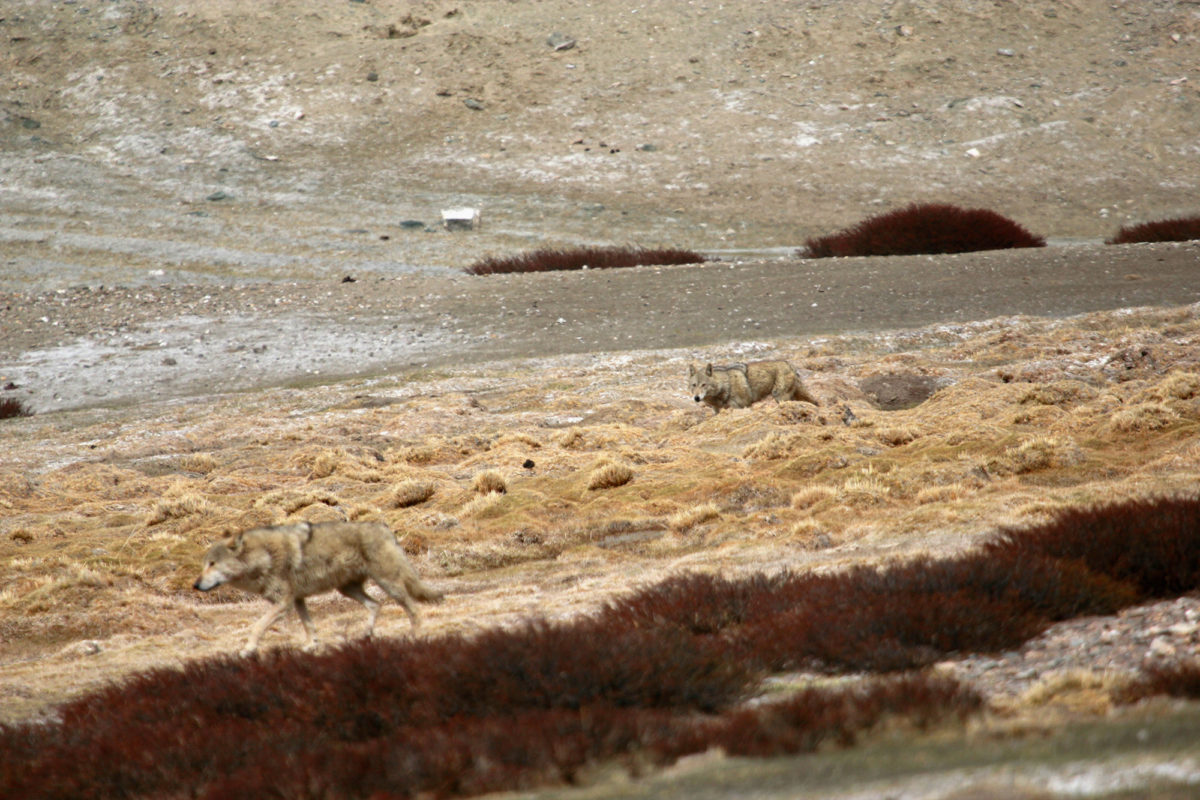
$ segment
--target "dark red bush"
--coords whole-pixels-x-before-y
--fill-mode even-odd
[[[827,236],[808,239],[801,255],[808,258],[956,253],[986,250],[1045,246],[1044,238],[1033,235],[1017,223],[995,212],[984,209],[967,209],[948,204],[913,204],[902,209],[869,218],[846,230]]]
[[[1150,242],[1184,241],[1200,239],[1200,215],[1183,217],[1149,222],[1134,225],[1122,226],[1115,235],[1105,243],[1116,244]]]
[[[28,416],[31,416],[33,412],[26,407],[23,402],[15,398],[4,398],[0,400],[0,419]]]
[[[1200,661],[1194,660],[1153,664],[1143,668],[1141,677],[1119,693],[1118,701],[1129,703],[1153,696],[1165,696],[1188,699],[1200,699]]]
[[[1136,593],[1136,601],[1176,596],[1200,588],[1200,498],[1163,498],[1134,500],[1106,505],[1063,510],[1046,523],[1020,529],[1005,529],[984,549],[987,556],[1023,559],[1038,557],[1077,563],[1094,573],[1128,584]]]
[[[519,272],[534,272],[591,269],[602,269],[654,265],[694,264],[706,261],[705,257],[691,250],[670,248],[651,249],[631,247],[582,247],[571,249],[541,249],[514,256],[485,258],[467,267],[465,271],[471,274],[478,275]]]

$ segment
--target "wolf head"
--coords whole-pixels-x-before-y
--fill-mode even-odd
[[[710,363],[702,368],[698,368],[694,365],[689,365],[689,379],[690,391],[695,402],[702,402],[706,399],[718,396],[721,388],[713,378],[713,367]]]
[[[238,556],[237,549],[240,545],[240,541],[215,543],[207,552],[202,563],[202,571],[200,577],[193,583],[193,588],[202,591],[208,591],[233,580],[245,570],[245,564]]]

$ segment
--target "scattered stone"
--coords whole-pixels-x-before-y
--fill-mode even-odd
[[[656,145],[649,143],[637,145],[637,149],[644,152],[654,152],[658,150]]]
[[[399,226],[400,227],[407,230],[422,229],[426,227],[425,223],[419,220],[411,219],[400,221]]]
[[[380,79],[378,73],[374,71],[369,71],[366,76],[366,80],[369,82],[376,82]]]
[[[342,278],[341,283],[352,283],[356,282],[356,278],[355,278],[350,275],[347,275]]]
[[[1009,48],[1001,48],[997,50],[997,54],[1004,57],[1013,57],[1016,55],[1014,50]]]
[[[75,655],[88,656],[95,655],[101,652],[101,646],[96,640],[82,640],[68,645],[61,650],[62,655]]]
[[[528,470],[532,470],[535,466],[535,462],[531,459],[526,459],[523,463],[523,468]]]
[[[206,197],[206,201],[215,202],[232,199],[231,195],[222,190],[219,190],[210,194]]]
[[[1166,658],[1174,656],[1178,650],[1165,636],[1161,636],[1154,639],[1149,646],[1148,656],[1162,658]]]
[[[472,110],[479,111],[483,110],[485,106],[481,101],[473,98],[467,98],[462,102],[466,107]]]
[[[556,52],[569,50],[575,47],[576,43],[575,39],[565,34],[558,32],[550,34],[546,41],[549,46]]]

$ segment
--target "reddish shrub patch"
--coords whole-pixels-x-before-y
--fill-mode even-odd
[[[614,268],[653,265],[696,264],[706,261],[705,257],[691,250],[666,248],[654,249],[627,247],[583,247],[572,249],[542,249],[514,256],[486,258],[467,267],[465,271],[476,276],[502,273]]]
[[[594,615],[565,623],[533,622],[521,628],[417,641],[365,641],[316,656],[282,652],[251,659],[219,658],[146,673],[62,706],[58,723],[0,726],[0,797],[13,798],[319,796],[454,797],[571,781],[586,764],[636,755],[664,762],[718,745],[735,754],[764,755],[810,750],[824,742],[846,744],[885,717],[899,716],[920,725],[978,708],[979,697],[951,681],[913,674],[873,680],[854,689],[803,691],[782,702],[736,707],[762,671],[803,665],[828,670],[902,670],[958,653],[1014,647],[1058,618],[1115,611],[1124,605],[1192,590],[1200,584],[1200,499],[1162,499],[1067,511],[1042,526],[1007,531],[976,553],[943,560],[918,559],[884,568],[860,567],[831,575],[681,576],[615,601]],[[1189,665],[1148,672],[1140,692],[1194,695],[1200,691],[1200,667]]]
[[[13,398],[0,399],[0,419],[28,416],[31,416],[33,412],[28,409],[20,400]]]
[[[1123,702],[1134,702],[1152,696],[1166,696],[1190,699],[1200,699],[1200,661],[1191,661],[1153,664],[1143,669],[1141,678],[1123,690],[1118,699]]]
[[[1017,223],[995,212],[984,209],[967,209],[948,204],[913,204],[902,209],[869,218],[848,229],[828,236],[808,239],[801,255],[809,258],[956,253],[986,250],[1045,246],[1044,238],[1033,235]]]
[[[1115,235],[1106,241],[1107,244],[1116,244],[1150,242],[1186,241],[1200,239],[1200,215],[1183,217],[1149,222],[1121,227]]]
[[[1136,593],[1138,601],[1177,596],[1200,587],[1200,498],[1165,498],[1133,500],[1109,505],[1063,510],[1046,523],[1022,529],[1006,529],[984,549],[989,556],[1012,558],[1047,558],[1080,564],[1090,571],[1130,585]]]

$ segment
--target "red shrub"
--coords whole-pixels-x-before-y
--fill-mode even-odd
[[[989,556],[1023,559],[1041,557],[1078,563],[1093,572],[1130,585],[1136,593],[1136,601],[1177,596],[1200,587],[1200,498],[1164,498],[1135,500],[1107,505],[1063,510],[1046,523],[1023,529],[1006,529],[984,549]]]
[[[1143,669],[1141,678],[1121,692],[1119,699],[1124,702],[1134,702],[1152,696],[1165,696],[1190,699],[1200,699],[1200,661],[1191,661],[1151,664]]]
[[[1114,237],[1106,241],[1107,244],[1116,244],[1150,242],[1185,241],[1200,239],[1200,215],[1190,216],[1149,222],[1121,227]]]
[[[947,204],[913,204],[902,209],[869,218],[846,230],[828,236],[808,239],[801,256],[808,258],[955,253],[986,250],[1045,246],[1044,238],[1033,235],[1017,223],[995,212],[984,209],[967,209]]]
[[[31,416],[33,412],[28,409],[19,399],[11,398],[0,399],[0,419],[19,417],[26,416]]]
[[[475,262],[464,270],[470,274],[483,275],[517,272],[533,272],[590,269],[601,269],[653,265],[695,264],[706,261],[705,257],[691,250],[666,248],[654,249],[627,247],[582,247],[573,249],[542,249],[504,258],[492,257]]]

